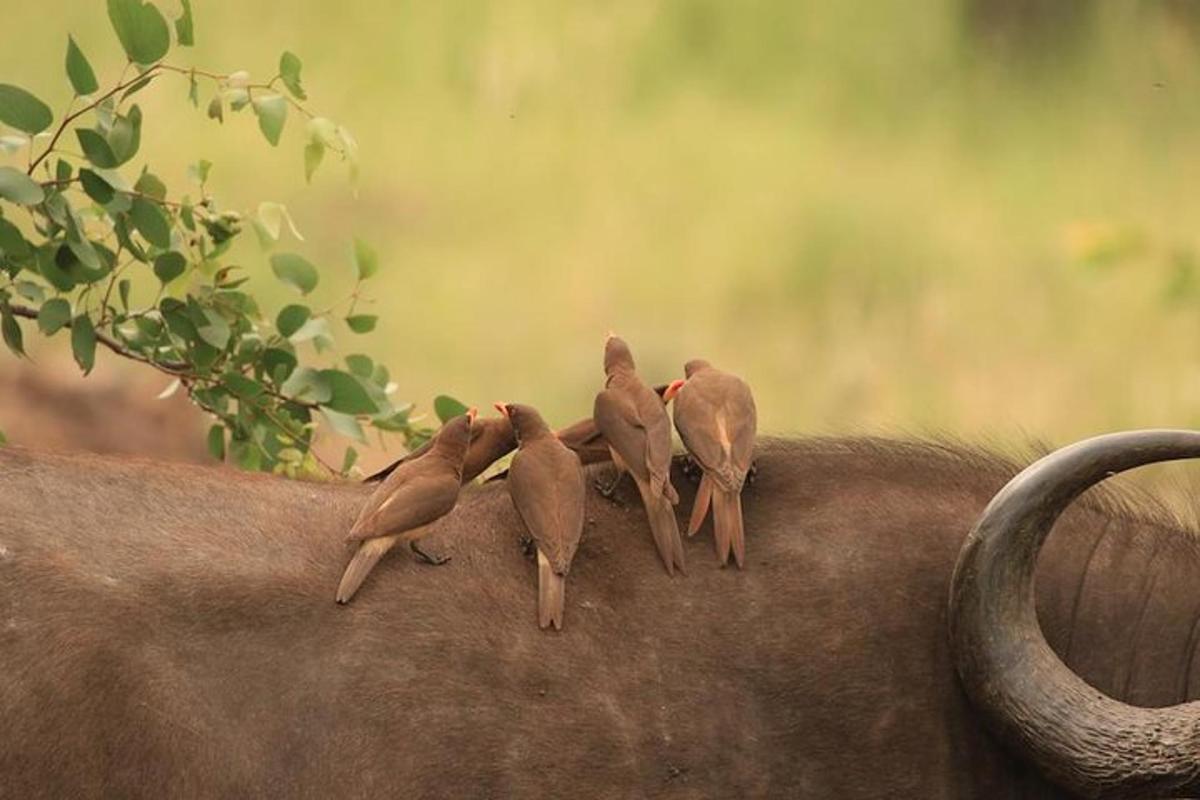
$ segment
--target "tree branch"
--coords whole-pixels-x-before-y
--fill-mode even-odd
[[[127,82],[123,81],[102,96],[78,110],[65,116],[53,135],[45,150],[32,161],[27,171],[27,175],[32,175],[37,166],[54,150],[56,144],[71,122],[86,113],[94,109],[106,100],[120,91],[150,75],[160,65],[152,65],[143,73]]]
[[[102,331],[96,330],[95,334],[97,341],[112,351],[123,357],[146,364],[162,371],[177,376],[191,376],[189,365],[183,362],[165,361],[156,361],[129,349]],[[37,320],[38,315],[37,310],[19,305],[9,305],[14,316]],[[73,324],[69,321],[63,325],[69,328]]]

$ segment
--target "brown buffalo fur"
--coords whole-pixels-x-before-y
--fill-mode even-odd
[[[618,493],[619,506],[589,493],[584,540],[573,566],[564,631],[538,630],[536,567],[520,546],[521,525],[500,481],[471,489],[427,541],[429,551],[453,557],[445,567],[423,566],[400,547],[384,559],[349,607],[337,606],[332,595],[350,554],[342,539],[372,487],[299,483],[217,469],[0,450],[0,798],[79,797],[815,798],[1060,796],[986,734],[958,689],[947,651],[945,624],[948,583],[960,543],[986,502],[1016,468],[1000,458],[947,445],[820,439],[761,444],[757,480],[745,490],[746,569],[718,568],[707,529],[685,543],[690,574],[669,578],[662,570],[631,482]],[[1200,696],[1197,654],[1200,560],[1192,537],[1170,518],[1095,492],[1079,502],[1051,537],[1040,566],[1039,608],[1050,642],[1084,678],[1120,698],[1154,706]],[[694,488],[677,470],[674,480],[690,509]]]

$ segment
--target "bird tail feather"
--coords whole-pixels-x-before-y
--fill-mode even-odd
[[[399,536],[386,536],[367,540],[362,543],[346,568],[338,587],[336,597],[337,603],[344,604],[349,602],[377,563],[398,541]]]
[[[537,551],[538,562],[539,590],[539,626],[544,629],[552,625],[560,631],[563,626],[563,621],[565,598],[565,576],[557,574],[553,569],[549,561],[540,549]]]
[[[718,487],[713,493],[714,539],[718,558],[722,565],[727,564],[731,551],[739,569],[744,566],[745,552],[744,530],[740,491],[731,491]]]
[[[638,479],[637,483],[646,511],[656,546],[669,575],[673,575],[675,568],[686,574],[682,541],[672,503],[664,494],[653,494],[649,483]]]
[[[692,511],[687,530],[687,536],[692,537],[697,533],[709,511],[713,488],[713,482],[706,472],[702,477],[694,501]]]

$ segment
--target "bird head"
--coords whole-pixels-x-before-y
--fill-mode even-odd
[[[532,407],[524,404],[505,403],[497,402],[493,406],[509,420],[519,442],[524,442],[542,434],[551,432],[538,411]]]
[[[634,370],[635,366],[632,354],[626,342],[614,333],[610,333],[605,341],[604,368],[606,375],[619,368]]]

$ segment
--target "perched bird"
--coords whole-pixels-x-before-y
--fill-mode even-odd
[[[674,400],[674,422],[687,450],[703,471],[687,530],[689,537],[696,533],[708,512],[710,501],[713,507],[715,548],[721,564],[727,563],[731,551],[739,568],[744,567],[745,547],[741,494],[751,463],[756,433],[756,406],[749,387],[740,378],[712,367],[707,361],[696,359],[685,364],[686,380],[668,390],[667,401]]]
[[[576,453],[583,465],[611,461],[611,453],[608,443],[600,432],[593,418],[588,417],[555,432],[558,439],[565,445]],[[669,385],[663,384],[654,387],[654,391],[662,398]]]
[[[480,475],[491,465],[516,448],[516,441],[510,421],[504,417],[476,419],[471,427],[470,441],[464,461],[462,483],[468,483]],[[378,482],[383,480],[402,464],[408,463],[422,456],[430,450],[434,440],[432,439],[393,463],[366,478],[362,482]]]
[[[685,572],[682,542],[673,508],[679,499],[670,480],[671,450],[671,424],[662,400],[638,378],[631,352],[624,341],[611,334],[605,344],[604,368],[606,375],[605,387],[595,398],[593,417],[600,433],[608,443],[612,459],[618,472],[616,481],[627,470],[634,478],[646,510],[656,547],[669,574],[673,575],[676,567]]]
[[[512,422],[519,445],[508,471],[507,484],[511,498],[537,549],[539,596],[539,624],[542,629],[552,625],[561,630],[563,623],[566,578],[582,535],[586,490],[584,471],[578,457],[554,436],[538,412],[528,405],[496,403],[496,408]]]
[[[416,541],[429,532],[429,525],[450,512],[456,504],[462,482],[463,465],[476,412],[473,408],[466,414],[452,418],[441,428],[424,456],[400,465],[384,480],[367,501],[347,537],[348,542],[362,542],[345,571],[337,590],[336,599],[338,603],[348,603],[379,559],[399,541],[408,542],[413,552],[430,563],[443,563],[421,552]]]

